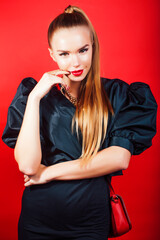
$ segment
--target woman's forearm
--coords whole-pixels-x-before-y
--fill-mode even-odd
[[[81,160],[79,159],[60,163],[47,167],[41,163],[38,170],[36,174],[32,175],[33,176],[24,175],[24,180],[25,184],[24,184],[26,187],[31,185],[38,184],[44,184],[53,180],[73,180],[91,178],[97,177],[109,174],[119,170],[125,169],[128,167],[131,155],[131,153],[127,150],[123,148],[117,146],[113,146],[102,150],[97,153],[96,155],[87,166],[83,167],[81,167]]]
[[[56,71],[51,71],[43,74],[42,78],[40,80],[36,85],[29,95],[25,111],[21,128],[19,133],[14,152],[15,158],[19,166],[20,171],[28,175],[35,175],[38,170],[40,166],[42,155],[40,138],[39,109],[40,101],[51,89],[55,84],[60,83],[66,86],[65,82],[62,78],[57,76],[60,75],[69,74],[69,72],[68,71],[58,70],[54,70]]]
[[[131,155],[129,151],[123,148],[115,146],[113,146],[99,151],[96,155],[86,167],[81,167],[80,163],[80,159],[75,160],[61,163],[50,166],[46,168],[45,173],[47,180],[47,181],[56,180],[69,180],[80,179],[96,177],[104,175],[120,170],[125,169],[128,167]]]
[[[30,175],[36,173],[37,169],[40,164],[42,155],[41,149],[39,123],[39,110],[40,98],[36,97],[30,93],[27,103],[24,115],[22,124],[17,140],[15,148],[14,153],[15,158],[19,166],[20,171],[26,174]]]

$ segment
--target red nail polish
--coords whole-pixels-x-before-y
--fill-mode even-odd
[[[63,77],[63,74],[58,74],[57,76],[61,78]]]

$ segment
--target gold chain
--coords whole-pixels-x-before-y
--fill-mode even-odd
[[[78,102],[77,98],[72,96],[66,89],[66,88],[62,85],[60,90],[63,95],[65,96],[65,93],[68,95],[69,99],[72,103],[73,104],[76,106]]]

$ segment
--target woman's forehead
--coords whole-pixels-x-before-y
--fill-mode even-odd
[[[78,49],[82,47],[87,44],[91,45],[91,36],[89,28],[86,26],[77,26],[75,27],[65,28],[61,28],[57,30],[56,31],[53,35],[51,39],[51,43],[52,47],[57,49],[60,50],[64,50],[68,51],[69,49],[67,48],[76,48]]]

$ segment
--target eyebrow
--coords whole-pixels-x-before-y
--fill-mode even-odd
[[[83,49],[84,48],[89,46],[89,44],[85,44],[84,46],[77,50],[79,51]],[[70,51],[64,50],[57,50],[57,52],[68,52]]]

